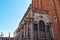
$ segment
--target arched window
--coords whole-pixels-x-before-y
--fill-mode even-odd
[[[40,20],[39,23],[39,30],[41,31],[45,31],[45,25],[44,21]]]
[[[46,25],[46,29],[49,33],[50,31],[49,25]]]
[[[37,24],[36,20],[33,24],[33,30],[36,31],[37,31],[38,27],[37,28]]]

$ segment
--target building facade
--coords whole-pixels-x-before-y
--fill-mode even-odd
[[[19,24],[19,25],[15,32],[14,33],[14,40],[60,40],[60,0],[32,0],[32,3],[29,7],[24,16]]]

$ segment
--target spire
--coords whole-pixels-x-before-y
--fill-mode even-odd
[[[9,40],[10,40],[10,31],[9,33]]]
[[[9,33],[9,38],[10,36],[10,31]]]

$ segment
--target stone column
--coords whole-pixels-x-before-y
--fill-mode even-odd
[[[27,22],[26,31],[26,40],[28,40],[28,24]]]
[[[20,31],[20,40],[22,39],[22,28]]]
[[[30,40],[33,40],[33,23],[31,22],[30,30],[31,32],[30,33],[31,35]]]
[[[21,40],[21,30],[20,33],[20,38],[19,36],[20,39],[18,40]]]
[[[25,24],[23,30],[22,34],[23,36],[23,40],[25,40]]]
[[[38,40],[42,38],[40,38],[40,34],[39,31],[40,33],[39,26],[39,20],[38,23]]]

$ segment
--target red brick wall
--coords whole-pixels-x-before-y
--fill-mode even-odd
[[[60,40],[60,10],[59,1],[57,0],[53,0],[54,4],[55,5],[52,5],[50,4],[51,0],[32,0],[32,6],[35,8],[46,10],[48,10],[50,12],[50,16],[52,21],[52,23],[54,34],[54,39],[56,40]],[[54,21],[54,16],[57,16],[57,21]]]

